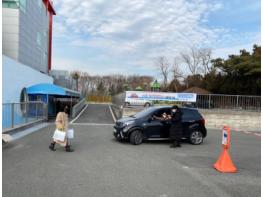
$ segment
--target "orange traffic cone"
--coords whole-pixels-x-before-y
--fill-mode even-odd
[[[225,173],[233,173],[237,172],[237,168],[234,165],[228,152],[228,149],[227,148],[223,148],[223,150],[217,161],[214,165],[214,168],[219,171]]]

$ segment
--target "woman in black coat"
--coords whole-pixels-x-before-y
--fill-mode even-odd
[[[171,126],[169,132],[169,134],[170,140],[174,143],[170,146],[173,148],[177,147],[181,147],[180,140],[181,142],[182,134],[182,129],[183,131],[182,124],[182,113],[178,106],[173,106],[171,110],[171,116],[170,114],[169,118],[171,122]]]

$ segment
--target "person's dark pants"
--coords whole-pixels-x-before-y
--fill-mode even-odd
[[[170,147],[172,148],[181,147],[181,138],[173,138],[171,139],[172,145]]]

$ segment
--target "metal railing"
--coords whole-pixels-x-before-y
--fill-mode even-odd
[[[223,109],[236,110],[243,111],[241,110],[252,111],[260,111],[261,109],[261,97],[259,96],[238,95],[230,95],[210,94],[197,94],[197,99],[195,104],[197,108],[204,109]]]
[[[125,104],[125,95],[127,94],[123,93],[122,93],[112,96],[112,103],[117,106],[120,106]]]
[[[86,98],[83,98],[83,99],[72,107],[71,117],[73,118],[77,116],[80,112],[86,105]]]
[[[178,104],[186,106],[193,107],[201,109],[218,109],[242,111],[261,111],[261,98],[260,96],[238,95],[234,95],[212,94],[197,94],[197,98],[195,103],[170,102],[168,101],[163,102],[161,101],[154,101],[155,106],[156,105],[161,105]],[[125,93],[121,93],[112,97],[112,103],[116,105],[116,106],[120,106],[125,104]]]
[[[38,102],[33,102],[13,103],[6,103],[2,104],[2,126],[3,132],[10,129],[15,128],[29,124],[39,120],[43,120],[47,119],[47,104],[40,102],[36,101]]]

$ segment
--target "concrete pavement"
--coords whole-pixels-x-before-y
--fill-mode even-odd
[[[196,146],[184,143],[181,149],[170,149],[168,142],[162,141],[146,142],[139,146],[135,146],[128,143],[120,143],[113,139],[112,132],[112,119],[105,106],[91,105],[86,113],[72,126],[75,131],[75,138],[72,142],[75,152],[71,153],[65,152],[62,147],[57,147],[57,151],[51,152],[48,148],[55,126],[49,126],[3,147],[3,197],[25,197],[29,196],[44,197],[52,197],[56,196],[67,197],[80,197],[127,196],[172,197],[176,196],[183,197],[193,196],[198,197],[205,197],[216,196],[220,197],[239,196],[260,196],[260,160],[261,156],[260,149],[260,137],[243,133],[232,132],[230,153],[234,162],[238,169],[238,174],[221,174],[212,168],[213,163],[217,160],[221,150],[221,130],[208,130],[208,136],[202,145]],[[96,118],[97,109],[104,113],[97,118],[90,121],[91,116]],[[81,124],[89,121],[96,124]]]

